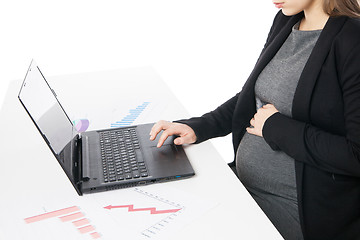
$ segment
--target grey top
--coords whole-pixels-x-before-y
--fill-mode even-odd
[[[265,213],[285,239],[303,239],[299,220],[294,158],[293,159],[282,151],[273,151],[262,137],[249,134],[246,132],[240,143],[237,153],[236,162],[237,173],[241,181]],[[261,108],[264,104],[271,103],[278,109],[280,113],[290,117],[292,116],[292,104],[296,88],[302,71],[322,30],[308,31],[299,31],[296,23],[287,39],[274,57],[264,69],[259,76],[255,85],[255,92],[257,109]]]

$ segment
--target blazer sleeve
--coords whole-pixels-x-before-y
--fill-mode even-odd
[[[232,121],[233,115],[238,98],[241,93],[240,91],[239,93],[214,110],[205,114],[200,117],[195,117],[193,118],[174,121],[175,122],[186,124],[191,127],[194,131],[197,137],[197,141],[194,143],[200,143],[207,140],[211,138],[217,137],[224,136],[232,132]],[[262,53],[276,33],[282,25],[278,23],[288,18],[284,16],[280,10],[275,17],[271,28],[268,34],[266,42],[264,46],[260,55],[260,57]]]
[[[232,131],[232,118],[235,107],[238,97],[239,93],[233,97],[220,106],[215,110],[205,114],[200,117],[195,117],[188,119],[179,120],[174,122],[186,124],[191,127],[194,131],[196,135],[197,139],[195,143],[200,143],[214,137],[224,136],[228,134]]]
[[[336,135],[325,131],[308,123],[298,121],[277,113],[268,118],[263,127],[263,135],[265,140],[273,150],[281,150],[298,161],[300,161],[331,173],[360,177],[360,66],[360,44],[358,44],[347,57],[345,61],[339,78],[342,86],[346,134],[345,136]]]

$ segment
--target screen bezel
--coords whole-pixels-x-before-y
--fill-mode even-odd
[[[79,195],[82,195],[81,186],[81,176],[82,172],[81,165],[81,147],[80,136],[76,130],[76,129],[60,103],[55,93],[44,76],[34,60],[32,60],[20,89],[18,96],[20,102],[26,111],[46,143],[57,160],[69,179]],[[74,135],[65,147],[58,153],[53,149],[49,141],[46,136],[41,130],[34,118],[32,116],[21,97],[21,93],[22,93],[27,82],[29,74],[33,69],[39,71],[43,79],[46,83],[49,89],[53,95],[56,101],[59,105],[72,127],[72,131]]]

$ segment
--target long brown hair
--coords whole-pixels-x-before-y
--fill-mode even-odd
[[[360,18],[360,8],[358,0],[324,0],[323,5],[324,11],[331,16],[346,16],[356,18]]]

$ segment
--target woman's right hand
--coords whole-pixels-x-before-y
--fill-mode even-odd
[[[155,140],[159,132],[163,130],[163,132],[160,137],[157,147],[160,148],[168,137],[173,135],[177,135],[180,137],[178,137],[174,140],[174,144],[179,145],[186,144],[190,144],[195,142],[197,138],[193,129],[187,125],[185,124],[177,123],[173,123],[168,121],[160,120],[152,127],[150,134],[150,139],[151,141]]]

